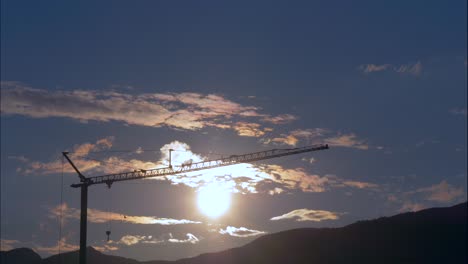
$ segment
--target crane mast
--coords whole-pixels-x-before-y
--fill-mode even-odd
[[[185,164],[174,168],[171,163],[171,153],[173,149],[169,149],[169,165],[168,167],[145,170],[141,169],[130,172],[111,174],[89,177],[85,177],[79,170],[67,155],[69,152],[61,152],[77,173],[80,179],[80,183],[72,184],[71,187],[77,188],[81,188],[81,201],[80,224],[80,241],[79,264],[86,264],[86,247],[87,225],[87,205],[88,187],[92,185],[101,184],[106,184],[110,188],[113,182],[150,178],[155,177],[161,177],[180,174],[214,168],[269,159],[291,155],[327,149],[329,148],[328,144],[319,144],[299,148],[281,149],[275,149],[257,152],[238,155],[233,155],[226,157]]]

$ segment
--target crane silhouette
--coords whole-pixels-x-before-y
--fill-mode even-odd
[[[291,155],[315,151],[324,150],[329,148],[328,144],[319,144],[299,148],[279,149],[274,149],[238,155],[232,155],[226,158],[212,159],[204,161],[184,164],[175,170],[171,163],[171,153],[173,149],[169,149],[169,166],[167,167],[145,170],[141,169],[127,172],[90,177],[85,177],[79,170],[68,156],[68,152],[62,152],[63,155],[77,173],[81,183],[73,184],[70,187],[77,188],[81,188],[80,223],[80,239],[79,264],[86,264],[87,224],[87,215],[88,187],[92,185],[105,184],[109,187],[115,182],[142,179],[156,177],[161,177],[215,168],[233,165],[235,164],[252,162]],[[110,231],[106,231],[108,241],[109,239]]]

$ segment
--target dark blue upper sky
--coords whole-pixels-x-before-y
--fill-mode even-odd
[[[260,235],[301,226],[341,226],[358,220],[428,207],[449,205],[466,200],[466,69],[467,26],[466,1],[231,1],[109,1],[89,2],[4,0],[1,4],[1,79],[2,83],[1,156],[1,230],[2,248],[32,246],[44,256],[56,252],[58,234],[57,209],[60,203],[61,172],[60,151],[87,148],[89,157],[119,163],[113,173],[138,166],[163,165],[164,158],[158,149],[174,141],[186,143],[194,153],[205,157],[208,152],[236,154],[275,148],[287,148],[316,143],[329,143],[331,150],[263,162],[249,169],[229,169],[201,175],[205,181],[176,183],[175,179],[153,183],[120,184],[105,192],[104,186],[98,186],[90,192],[90,208],[134,216],[146,216],[203,222],[175,225],[145,224],[114,219],[113,242],[103,242],[105,225],[97,218],[90,221],[89,244],[114,254],[141,259],[175,259],[240,245]],[[207,218],[197,210],[196,197],[210,180],[225,174],[231,178],[222,184],[236,183],[229,212],[217,220]],[[63,226],[63,248],[73,250],[78,242],[78,222],[72,211],[79,206],[78,191],[67,187],[78,178],[65,170],[63,200],[68,219]],[[89,169],[85,174],[95,175],[110,171],[108,164],[88,164],[79,154],[76,159]],[[138,156],[91,152],[105,150],[134,150],[138,148],[158,150]],[[241,190],[242,181],[255,189]],[[328,217],[321,221],[317,218],[320,210]],[[283,215],[282,220],[270,220]]]

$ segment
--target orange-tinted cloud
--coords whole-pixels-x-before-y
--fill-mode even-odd
[[[57,90],[51,91],[32,88],[17,82],[2,81],[1,86],[1,114],[6,115],[22,115],[34,118],[61,117],[74,119],[82,122],[95,121],[105,122],[114,121],[119,121],[129,125],[135,125],[156,127],[165,126],[176,129],[197,130],[206,127],[216,127],[222,129],[235,129],[241,136],[253,136],[248,132],[239,132],[240,123],[232,127],[231,119],[235,117],[243,122],[252,123],[242,120],[246,118],[255,118],[259,121],[275,124],[283,124],[296,120],[295,116],[288,114],[273,116],[259,112],[259,107],[253,106],[246,106],[228,99],[220,95],[193,93],[159,93],[131,94],[113,91],[85,90],[63,91]],[[258,136],[260,132],[259,128],[255,128],[259,130],[254,135]]]
[[[326,220],[337,220],[341,214],[339,213],[329,211],[321,210],[315,210],[307,209],[303,208],[305,209],[297,209],[279,216],[273,217],[269,220],[275,221],[280,220],[291,219],[295,221],[301,222],[306,221],[311,221],[318,222]]]
[[[233,125],[234,130],[238,132],[236,133],[241,136],[254,137],[259,137],[264,135],[266,133],[261,129],[261,125],[257,123],[243,122],[238,122]]]
[[[450,202],[459,198],[466,196],[466,195],[462,187],[457,188],[449,184],[444,180],[438,184],[432,185],[433,186],[418,189],[416,192],[425,193],[426,195],[426,199],[430,201],[434,201],[443,203],[446,202]]]
[[[179,219],[165,218],[149,216],[134,216],[128,215],[112,212],[107,212],[95,209],[89,208],[88,211],[88,221],[92,223],[105,223],[109,221],[117,221],[125,223],[140,224],[172,225],[189,224],[202,224],[198,221],[193,221],[185,219]],[[61,215],[63,219],[80,219],[80,213],[79,209],[69,207],[65,202],[61,207],[60,205],[50,210],[50,218],[57,218]]]
[[[60,252],[65,252],[74,251],[79,249],[79,245],[73,244],[68,243],[66,238],[64,236],[56,245],[50,246],[49,247],[45,246],[37,246],[33,247],[34,250],[38,252],[44,252],[48,254],[58,254],[60,250]]]
[[[0,240],[0,246],[2,251],[8,251],[13,249],[17,247],[21,242],[17,240],[1,239]]]
[[[357,68],[362,72],[367,74],[375,72],[386,71],[390,70],[397,73],[410,75],[417,76],[421,75],[423,68],[422,63],[419,61],[415,63],[401,64],[402,65],[383,64],[379,65],[373,64],[367,64],[361,65]]]
[[[279,136],[266,141],[266,143],[272,142],[275,143],[293,146],[296,146],[300,141],[304,141],[308,144],[315,144],[319,143],[328,144],[333,147],[343,147],[360,149],[365,150],[369,149],[369,145],[364,140],[360,139],[353,133],[346,134],[334,133],[328,129],[318,128],[313,129],[304,129],[294,130],[287,134],[283,134]]]
[[[249,237],[261,235],[267,233],[264,231],[262,231],[250,229],[244,227],[240,227],[228,226],[224,229],[219,229],[219,233],[224,235],[225,234],[236,237]]]

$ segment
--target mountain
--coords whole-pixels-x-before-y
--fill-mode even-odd
[[[372,220],[362,221],[340,228],[305,228],[290,230],[263,236],[244,246],[214,253],[203,254],[196,257],[172,261],[157,261],[139,262],[135,260],[102,254],[89,246],[88,250],[88,264],[136,264],[140,263],[149,264],[203,264],[266,263],[270,264],[283,263],[330,263],[334,264],[351,263],[467,263],[467,214],[468,206],[466,202],[455,206],[444,208],[434,208]],[[61,263],[71,264],[78,263],[78,251],[52,256],[41,261],[45,264],[59,264],[59,258],[63,258]],[[2,264],[14,263],[19,264],[33,264],[26,258],[6,262],[3,258],[4,254],[11,254],[12,251],[2,252]],[[25,255],[32,256],[33,251],[26,249],[16,249],[24,251]]]
[[[3,264],[15,263],[20,264],[24,263],[27,264],[39,264],[43,263],[41,258],[37,253],[32,250],[28,248],[18,248],[8,251],[0,251],[0,263]]]
[[[448,208],[435,208],[367,221],[362,221],[340,228],[307,228],[291,230],[263,236],[244,246],[237,248],[215,253],[203,254],[194,258],[178,260],[176,264],[254,263],[361,263],[466,263],[467,257],[467,202]],[[154,264],[150,262],[146,264]]]

